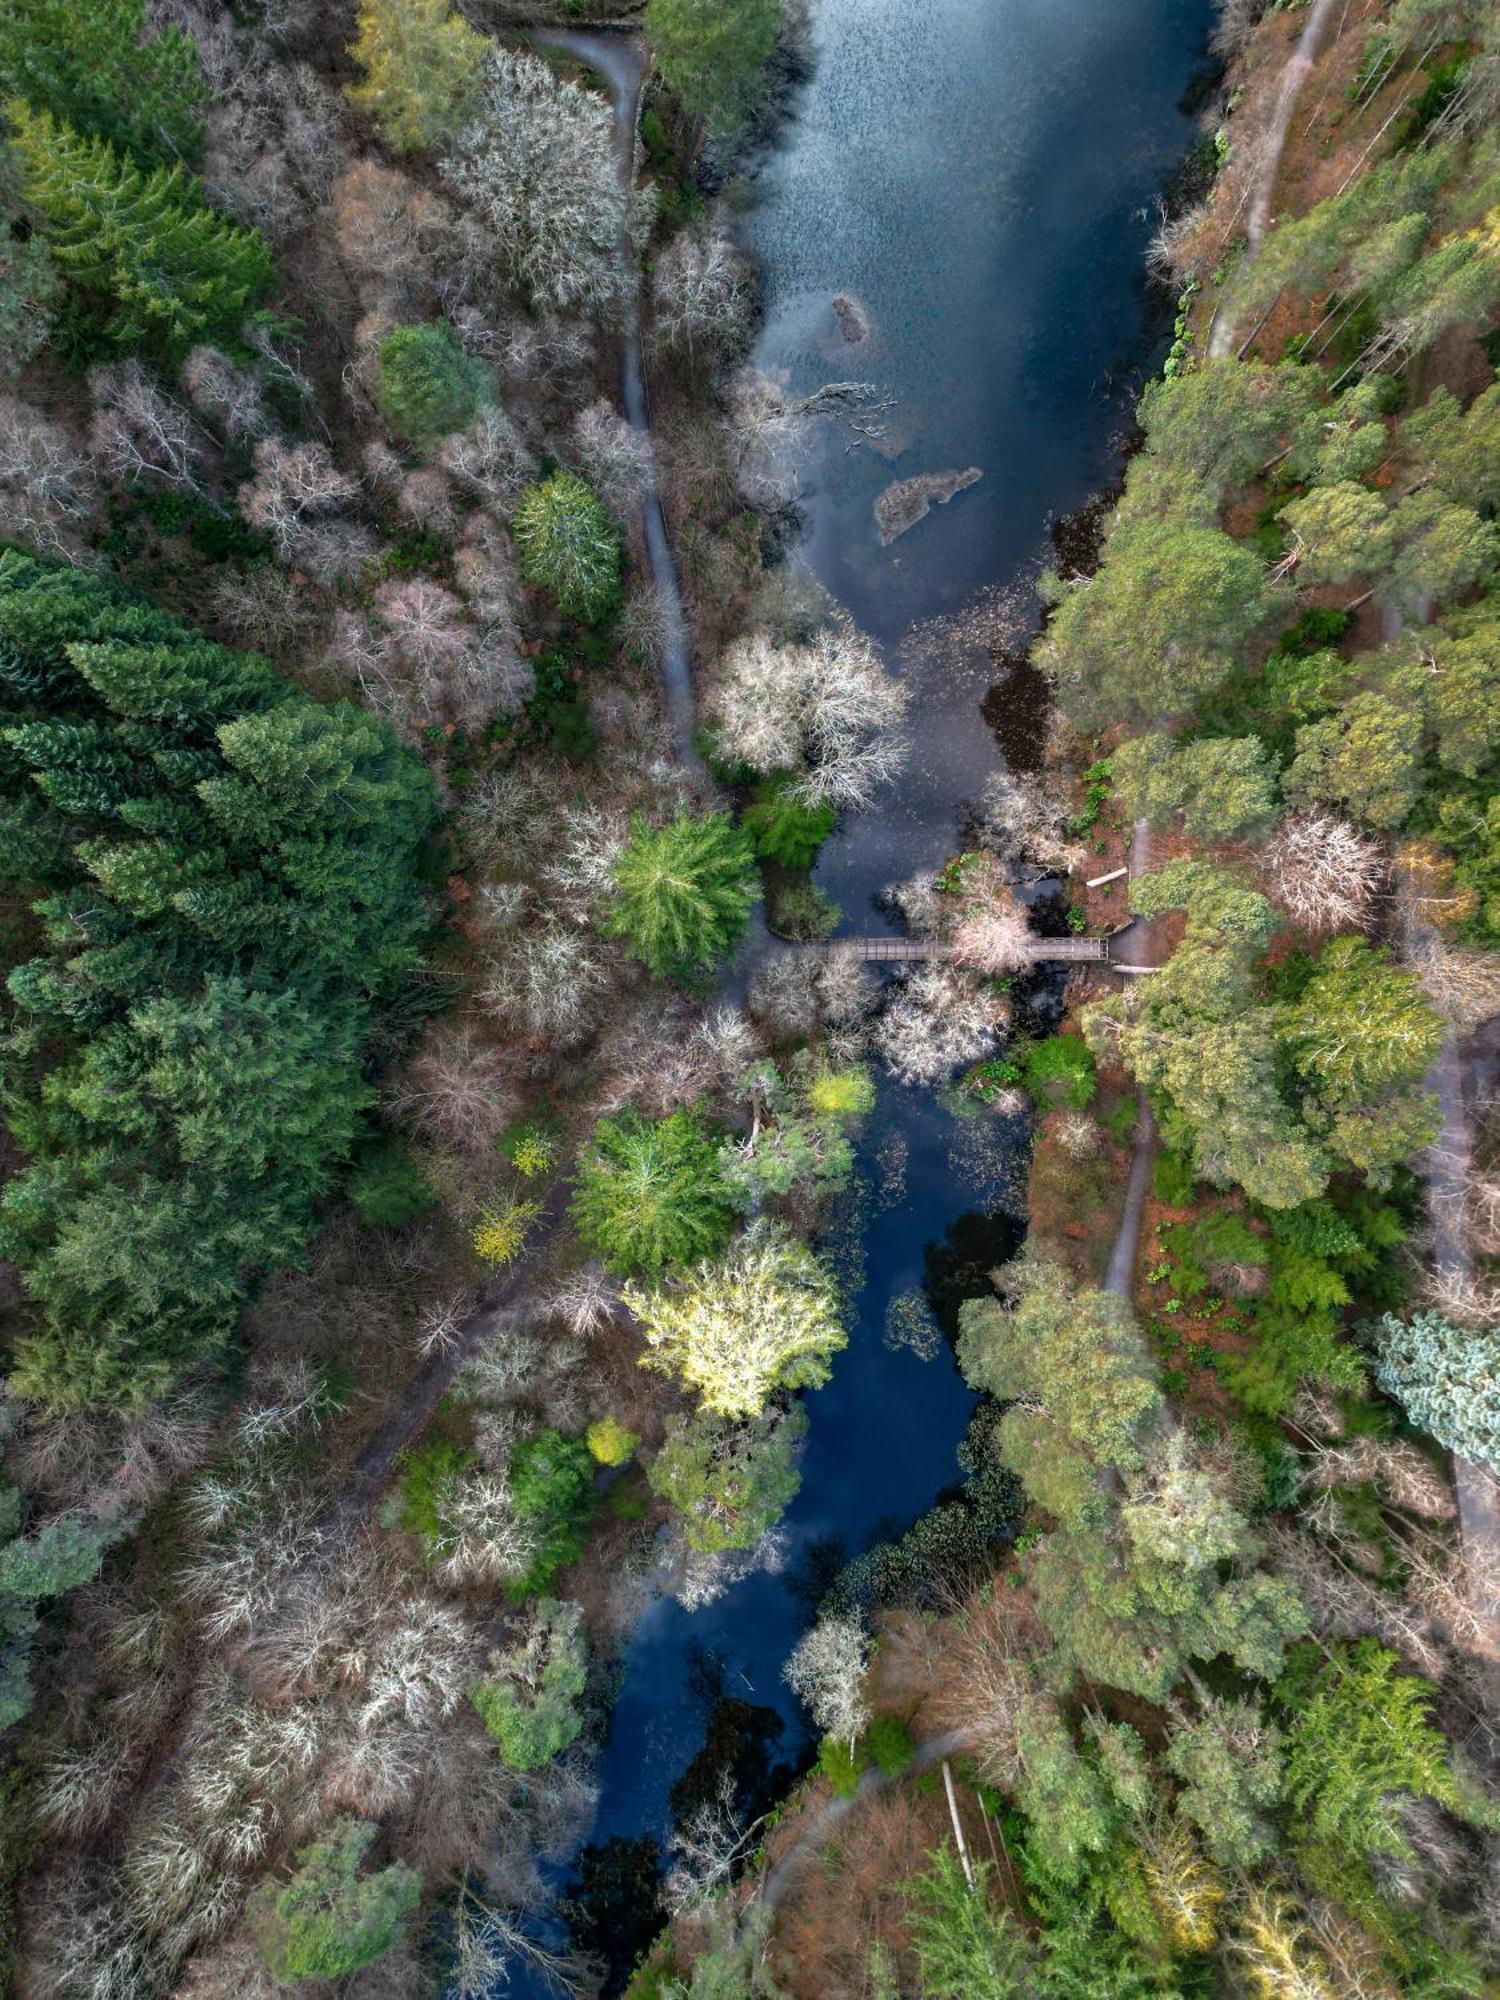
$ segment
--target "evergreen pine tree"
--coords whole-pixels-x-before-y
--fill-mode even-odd
[[[156,349],[175,359],[200,341],[233,342],[245,317],[274,276],[270,251],[258,232],[230,222],[204,205],[195,185],[180,165],[143,169],[102,139],[88,137],[16,98],[7,103],[25,199],[38,213],[58,267],[76,291],[86,324],[110,347]]]
[[[145,0],[9,0],[0,17],[0,95],[13,95],[150,166],[195,158],[202,141],[201,107],[207,95],[193,39],[176,25],[147,36]]]

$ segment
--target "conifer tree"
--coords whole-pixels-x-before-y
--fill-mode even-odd
[[[251,655],[232,654],[97,577],[10,554],[0,555],[0,684],[10,712],[0,732],[0,794],[22,839],[0,853],[0,871],[17,887],[48,878],[36,909],[45,949],[9,977],[19,1015],[9,1107],[10,1128],[31,1162],[6,1188],[0,1230],[40,1315],[17,1345],[14,1383],[29,1399],[54,1407],[137,1404],[163,1394],[184,1370],[223,1351],[255,1276],[296,1256],[314,1220],[313,1205],[353,1147],[371,1092],[359,1069],[371,1009],[413,965],[426,919],[414,861],[433,809],[427,776],[379,722],[346,706],[319,707]]]
[[[175,24],[147,35],[145,0],[9,0],[0,17],[0,95],[17,97],[82,133],[102,140],[148,167],[196,157],[202,142],[201,109],[207,95],[193,39]]]
[[[7,105],[26,200],[38,213],[57,266],[71,285],[89,328],[110,347],[156,349],[175,360],[198,342],[233,343],[249,310],[270,285],[273,273],[270,251],[258,232],[230,222],[207,207],[180,165],[143,169],[102,140],[81,133],[14,98]]]
[[[641,814],[632,818],[630,839],[616,862],[614,874],[615,902],[604,928],[626,940],[629,950],[656,976],[691,980],[704,974],[739,942],[758,894],[750,839],[725,813],[693,816],[684,812],[665,827],[653,828]]]

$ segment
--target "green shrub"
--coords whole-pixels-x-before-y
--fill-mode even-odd
[[[584,480],[561,470],[526,491],[516,509],[511,523],[522,574],[526,582],[549,593],[565,614],[590,622],[602,621],[619,606],[623,552],[612,518]]]
[[[633,1455],[640,1441],[640,1437],[611,1414],[590,1425],[586,1433],[586,1442],[591,1455],[598,1464],[609,1467],[625,1464]]]
[[[1191,1202],[1198,1179],[1189,1156],[1166,1147],[1158,1153],[1153,1166],[1153,1188],[1156,1199],[1169,1206],[1181,1206]]]
[[[579,1606],[545,1599],[536,1605],[518,1642],[491,1658],[487,1671],[470,1685],[469,1698],[508,1765],[519,1771],[538,1770],[577,1738],[584,1724],[579,1704],[587,1679],[587,1651]]]
[[[897,1716],[881,1715],[874,1719],[865,1733],[863,1744],[870,1758],[881,1772],[889,1777],[897,1776],[909,1767],[915,1754],[915,1748],[908,1728]]]
[[[840,916],[839,908],[819,887],[804,877],[799,877],[778,884],[771,895],[767,921],[773,934],[797,942],[810,942],[829,936],[837,926]]]
[[[477,1462],[475,1452],[451,1439],[437,1435],[407,1448],[399,1462],[402,1466],[400,1526],[407,1531],[431,1540],[441,1531],[443,1517],[442,1502],[446,1488]]]
[[[322,1837],[298,1851],[296,1872],[286,1884],[266,1884],[251,1901],[251,1921],[263,1958],[275,1978],[284,1984],[341,1979],[380,1958],[397,1944],[421,1897],[421,1878],[415,1870],[399,1862],[368,1876],[359,1876],[360,1863],[379,1831],[373,1823],[341,1819]]]
[[[398,327],[384,338],[379,349],[380,378],[376,401],[390,427],[423,446],[466,426],[488,389],[488,375],[482,363],[464,352],[445,323]]]
[[[824,840],[832,833],[836,816],[832,805],[808,806],[793,795],[794,778],[788,775],[767,778],[757,786],[751,802],[742,815],[742,822],[750,834],[758,856],[776,862],[792,871],[810,869]]]
[[[1078,1036],[1061,1034],[1051,1036],[1027,1049],[1022,1060],[1024,1086],[1035,1102],[1042,1107],[1064,1106],[1074,1110],[1086,1109],[1094,1098],[1097,1086],[1096,1062],[1086,1043]]]
[[[511,1457],[510,1474],[513,1504],[518,1519],[534,1524],[538,1537],[536,1551],[525,1575],[507,1585],[507,1594],[516,1602],[548,1589],[559,1571],[577,1558],[583,1547],[592,1503],[594,1462],[586,1441],[566,1438],[554,1429],[544,1429],[517,1445]]]
[[[437,1197],[406,1149],[394,1141],[368,1152],[352,1173],[348,1183],[348,1196],[362,1224],[375,1228],[400,1228],[429,1210]]]
[[[868,1759],[863,1743],[856,1744],[853,1750],[841,1739],[825,1735],[819,1743],[817,1768],[828,1781],[835,1797],[852,1798],[858,1789],[859,1781]]]

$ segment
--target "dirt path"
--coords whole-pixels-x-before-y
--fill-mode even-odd
[[[1438,1097],[1442,1120],[1439,1133],[1423,1159],[1433,1240],[1433,1267],[1439,1278],[1465,1282],[1473,1277],[1473,1259],[1463,1219],[1464,1200],[1472,1166],[1472,1139],[1464,1093],[1464,1069],[1456,1038],[1451,1032],[1426,1080]],[[1500,1481],[1492,1470],[1455,1454],[1451,1460],[1471,1606],[1487,1635],[1486,1652],[1491,1659],[1500,1659]]]
[[[773,1911],[795,1879],[823,1847],[858,1802],[874,1796],[911,1775],[931,1767],[971,1747],[978,1739],[974,1729],[955,1729],[921,1744],[902,1773],[887,1774],[872,1766],[864,1772],[852,1797],[831,1797],[810,1814],[791,1845],[768,1873],[754,1901],[767,1911]]]
[[[1246,226],[1248,244],[1243,267],[1255,259],[1271,215],[1272,200],[1296,102],[1319,53],[1328,20],[1339,0],[1313,0],[1304,27],[1280,80],[1272,123],[1264,138],[1261,157],[1256,166]],[[1221,315],[1214,322],[1208,349],[1211,358],[1221,358],[1233,351],[1238,328]]]
[[[1103,1280],[1104,1291],[1129,1300],[1145,1202],[1150,1184],[1156,1145],[1156,1128],[1145,1089],[1139,1086],[1132,1156],[1121,1220]],[[1133,926],[1117,940],[1113,954],[1116,964],[1143,965],[1153,962],[1150,927]],[[1133,825],[1130,859],[1132,881],[1150,870],[1150,842],[1148,821],[1140,817]]]
[[[642,348],[638,261],[634,245],[627,238],[619,247],[627,277],[622,332],[622,397],[629,426],[644,441],[644,483],[641,506],[648,561],[657,602],[663,681],[668,722],[678,757],[693,773],[707,777],[693,743],[695,718],[690,647],[679,582],[659,493]],[[646,51],[638,36],[617,31],[587,32],[538,30],[530,38],[535,44],[576,57],[602,77],[608,87],[614,118],[619,178],[628,195],[634,190],[638,116],[648,66]]]
[[[497,1326],[521,1307],[536,1282],[538,1264],[560,1234],[566,1217],[565,1181],[560,1175],[542,1202],[542,1211],[530,1232],[523,1258],[508,1272],[487,1289],[452,1341],[426,1361],[386,1420],[363,1447],[350,1476],[325,1519],[331,1534],[356,1526],[367,1515],[390,1480],[398,1456],[426,1424],[465,1363]]]

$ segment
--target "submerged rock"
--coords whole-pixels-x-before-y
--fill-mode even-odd
[[[978,482],[983,476],[981,468],[971,466],[962,470],[924,474],[893,482],[884,489],[873,504],[881,545],[888,545],[926,516],[934,505],[945,505],[958,493]]]
[[[849,294],[841,293],[833,298],[832,309],[844,342],[850,345],[860,344],[868,338],[871,328],[868,311],[861,302]]]

